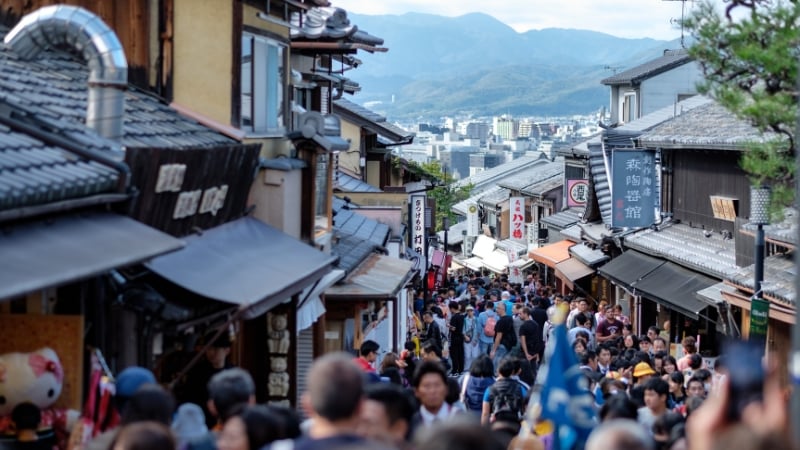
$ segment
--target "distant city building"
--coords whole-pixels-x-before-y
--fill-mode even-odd
[[[450,131],[457,132],[457,121],[453,118],[445,118],[444,128]]]
[[[495,167],[506,162],[507,158],[505,152],[495,152],[485,153],[481,153],[471,154],[469,160],[469,170],[470,176],[487,169]]]
[[[420,132],[429,132],[433,134],[442,134],[445,130],[441,127],[440,127],[426,123],[419,123],[417,126],[417,131]]]
[[[453,175],[454,179],[460,179],[470,176],[470,156],[480,152],[480,148],[474,147],[454,147],[449,150],[444,150],[439,153],[440,160],[443,166]]]
[[[500,137],[504,140],[513,140],[517,138],[519,131],[519,122],[508,115],[504,115],[497,117],[496,115],[493,119],[492,133],[496,136]]]
[[[482,122],[471,122],[466,124],[464,130],[461,134],[467,138],[472,139],[479,139],[481,144],[482,145],[486,143],[488,139],[490,128],[488,123]]]

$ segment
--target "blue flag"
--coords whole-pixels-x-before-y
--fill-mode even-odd
[[[568,341],[566,326],[562,323],[555,327],[551,338],[554,342],[553,350],[546,363],[546,375],[540,396],[540,402],[542,410],[541,417],[554,423],[554,447],[561,450],[583,448],[588,436],[596,424],[595,411],[592,397],[588,390],[588,384],[583,373],[579,368],[576,356]]]

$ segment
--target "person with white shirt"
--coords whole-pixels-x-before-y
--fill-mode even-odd
[[[444,401],[448,393],[448,381],[445,369],[440,363],[433,361],[424,361],[416,369],[412,382],[415,394],[420,404],[419,410],[414,416],[412,421],[414,428],[421,427],[427,427],[439,422],[447,420],[463,411]]]

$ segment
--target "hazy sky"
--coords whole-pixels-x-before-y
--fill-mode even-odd
[[[666,40],[680,38],[680,29],[670,23],[670,19],[680,19],[682,2],[678,0],[331,0],[331,4],[353,13],[375,15],[419,12],[447,16],[458,16],[471,12],[484,12],[507,24],[520,33],[531,29],[554,28],[585,29],[598,31],[620,37],[631,38],[647,37]],[[685,3],[685,10],[688,14],[694,2],[690,0]]]

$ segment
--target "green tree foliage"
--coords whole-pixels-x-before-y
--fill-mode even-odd
[[[740,163],[755,185],[771,185],[773,192],[773,205],[776,210],[792,203],[795,176],[794,147],[798,95],[797,88],[798,57],[800,46],[800,0],[727,0],[725,11],[719,11],[710,1],[705,0],[684,23],[696,40],[688,51],[700,64],[707,80],[700,87],[700,91],[709,95],[737,116],[750,122],[768,137],[765,142],[751,144]]]
[[[444,171],[440,161],[434,159],[433,161],[420,164],[410,162],[421,174],[423,178],[431,181],[436,186],[428,192],[428,197],[434,199],[436,204],[436,218],[435,231],[442,231],[442,218],[448,217],[451,225],[456,223],[457,216],[452,212],[452,207],[457,203],[468,199],[473,188],[472,184],[464,186],[455,186],[453,177],[451,173]]]

